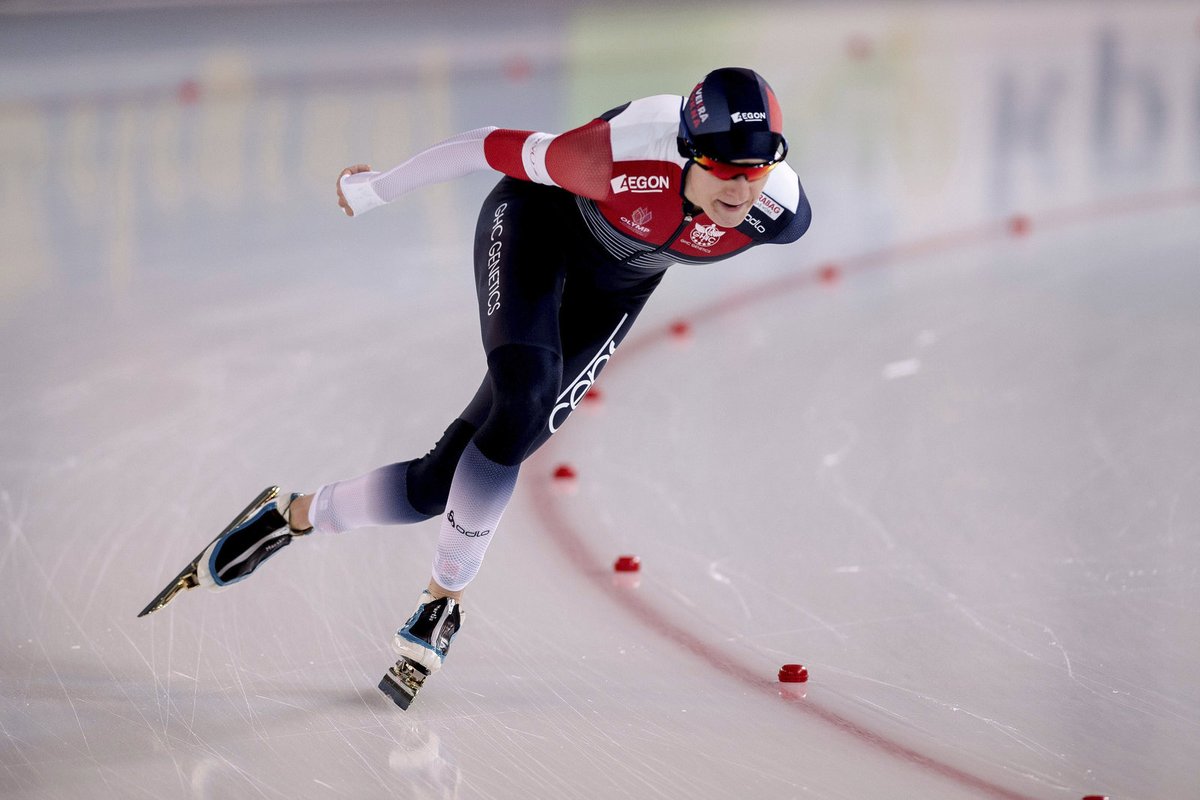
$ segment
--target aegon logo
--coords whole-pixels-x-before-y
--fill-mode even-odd
[[[611,184],[614,194],[629,191],[636,193],[644,193],[661,192],[670,188],[669,177],[660,175],[635,175],[631,176],[623,174],[612,179]]]
[[[730,116],[733,123],[748,122],[754,122],[765,121],[768,115],[764,112],[732,112]]]

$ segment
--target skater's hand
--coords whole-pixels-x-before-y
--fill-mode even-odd
[[[370,166],[366,164],[358,164],[348,167],[342,170],[338,177],[337,186],[338,203],[347,216],[354,217],[354,212],[343,193],[341,181],[344,176],[370,171]]]

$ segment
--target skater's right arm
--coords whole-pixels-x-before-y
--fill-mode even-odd
[[[612,166],[612,152],[607,121],[595,120],[579,128],[557,135],[537,132],[485,127],[462,133],[422,151],[398,166],[381,173],[361,164],[343,169],[338,180],[339,204],[349,217],[391,202],[403,195],[423,186],[460,177],[475,171],[493,169],[515,178],[561,187],[575,194],[600,200],[610,193],[609,177]]]
[[[485,127],[462,133],[418,153],[398,166],[382,173],[371,171],[363,165],[345,168],[339,176],[338,185],[339,204],[348,216],[353,216],[393,201],[405,194],[423,186],[460,177],[472,172],[490,168],[485,156],[484,139],[497,128]]]

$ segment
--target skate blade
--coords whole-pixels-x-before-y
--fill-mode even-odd
[[[428,672],[422,667],[414,662],[401,658],[394,666],[390,667],[377,687],[404,711],[408,708],[428,676]]]
[[[195,564],[193,563],[171,583],[157,596],[137,615],[139,618],[158,610],[168,604],[179,593],[199,585],[196,576]]]
[[[278,485],[267,488],[226,526],[224,530],[210,541],[190,563],[136,616],[140,618],[160,609],[169,603],[181,592],[198,586],[197,567],[199,560],[211,544],[248,519],[252,512],[261,505],[276,496],[279,490]]]

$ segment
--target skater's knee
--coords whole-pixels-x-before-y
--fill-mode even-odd
[[[492,404],[488,417],[475,439],[481,451],[489,458],[501,464],[515,464],[520,462],[537,439],[553,408],[562,377],[562,360],[558,353],[540,347],[525,345],[505,345],[489,353],[488,361],[493,391]]]
[[[542,346],[521,344],[507,344],[492,350],[487,357],[491,382],[495,393],[502,394],[524,391],[539,393],[544,390],[553,395],[561,382],[562,368],[562,356],[558,353]]]
[[[404,477],[406,482],[402,487],[414,508],[424,514],[431,516],[439,515],[444,511],[449,489],[457,463],[464,449],[475,433],[476,427],[458,418],[447,428],[442,437],[426,455],[410,464]]]

